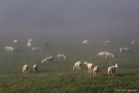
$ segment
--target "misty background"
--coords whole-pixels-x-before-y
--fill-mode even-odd
[[[18,33],[25,32],[31,32],[29,33],[37,32],[41,33],[50,32],[54,33],[65,32],[89,32],[106,32],[104,31],[113,32],[138,32],[139,30],[139,0],[0,0],[0,32],[20,32]]]

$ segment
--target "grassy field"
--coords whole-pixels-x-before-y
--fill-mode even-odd
[[[106,92],[115,93],[119,92],[122,93],[130,92],[128,93],[135,93],[139,92],[139,45],[132,45],[130,44],[133,39],[139,42],[138,34],[122,33],[111,33],[107,34],[103,33],[99,33],[88,33],[87,34],[83,33],[40,33],[26,34],[12,35],[9,33],[5,33],[0,35],[0,93],[58,93],[108,93]],[[76,61],[81,61],[82,63],[86,61],[90,62],[100,67],[100,71],[97,77],[93,77],[93,73],[87,73],[87,69],[86,65],[82,65],[82,71],[73,71],[72,68]],[[116,64],[120,64],[115,74],[115,78],[108,78],[107,73],[107,68],[112,65]],[[97,57],[97,53],[105,50],[115,54],[115,58],[107,58]],[[40,52],[32,52],[31,48],[27,47],[27,40],[32,37],[33,41],[32,46],[38,46],[43,50]],[[55,58],[53,62],[45,63],[41,63],[41,60],[47,56],[51,56],[51,54]],[[120,53],[118,49],[122,47],[127,47],[131,48],[134,52],[124,53]],[[30,68],[30,73],[22,73],[22,65],[28,64]],[[12,46],[16,49],[13,53],[7,52],[4,49],[5,46]],[[67,55],[67,60],[58,60],[57,55],[57,54],[61,53]],[[36,63],[39,67],[38,72],[34,73],[32,70],[32,66]],[[89,45],[81,45],[80,42],[85,39],[89,40]],[[106,39],[111,41],[111,45],[104,46],[103,43]],[[19,39],[19,44],[13,44],[13,39]],[[45,42],[49,43],[50,47],[45,47]]]

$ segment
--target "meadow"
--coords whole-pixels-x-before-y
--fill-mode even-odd
[[[134,33],[135,34],[127,33],[119,33],[113,32],[109,33],[102,33],[98,32],[86,33],[45,33],[35,32],[37,33],[32,33],[26,34],[28,33],[19,34],[21,33],[16,34],[4,33],[0,35],[0,93],[118,93],[116,92],[125,93],[135,93],[139,92],[139,41],[138,34]],[[82,64],[82,71],[72,71],[73,66],[76,61],[81,61],[82,63],[86,61],[93,63],[94,66],[99,65],[100,71],[97,77],[93,77],[93,73],[87,73],[87,69],[86,65]],[[108,67],[116,64],[116,63],[120,66],[116,70],[115,77],[108,77],[107,72]],[[33,39],[32,46],[38,46],[43,51],[39,52],[32,52],[31,48],[27,47],[27,40],[31,38]],[[114,54],[116,58],[108,58],[98,57],[97,54],[102,51],[108,51]],[[122,53],[118,52],[120,47],[127,47],[132,48],[133,52]],[[41,63],[44,58],[51,55],[55,58],[53,62]],[[4,46],[12,46],[16,49],[13,53],[4,51]],[[30,68],[30,73],[23,73],[22,68],[24,64],[28,64]],[[58,60],[57,55],[60,53],[66,55],[67,60]],[[32,66],[36,63],[39,67],[37,72],[32,72]],[[79,44],[85,39],[89,40],[89,44],[85,45]],[[102,45],[106,39],[111,41],[111,45]],[[13,44],[13,39],[19,39],[19,44]],[[130,44],[133,39],[138,43],[135,46]],[[45,43],[49,43],[49,47],[45,47]]]

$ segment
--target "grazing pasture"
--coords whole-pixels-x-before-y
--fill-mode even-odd
[[[116,93],[119,91],[125,90],[123,92],[131,91],[133,92],[139,92],[139,47],[138,43],[135,45],[131,45],[130,43],[134,38],[139,43],[139,39],[137,34],[133,34],[125,33],[124,34],[118,33],[110,33],[108,34],[96,32],[88,33],[73,33],[75,34],[69,33],[48,33],[44,34],[37,32],[39,33],[30,34],[26,35],[26,33],[16,36],[15,34],[11,35],[6,33],[3,34],[3,37],[1,37],[0,44],[0,93],[100,93],[105,92]],[[99,67],[99,72],[97,76],[93,78],[93,73],[87,73],[87,67],[83,63],[83,62],[87,61]],[[107,68],[114,64],[118,64],[118,68],[116,69],[114,77],[108,77]],[[107,51],[111,52],[116,56],[113,58],[106,58],[97,56],[97,52],[98,53],[102,51]],[[33,52],[31,47],[27,47],[27,43],[29,38],[33,39],[32,46],[37,46],[43,51],[37,52]],[[74,63],[78,61],[82,61],[82,67],[81,71],[73,70]],[[119,48],[126,46],[133,50],[133,52],[121,53],[119,52]],[[54,61],[41,63],[42,59],[48,56],[54,56]],[[30,68],[30,73],[22,73],[22,67],[27,63]],[[14,52],[7,52],[3,49],[6,45],[14,47]],[[66,60],[59,60],[56,55],[60,53],[65,54],[66,56]],[[39,68],[37,72],[32,71],[32,65],[37,64]],[[80,42],[84,39],[89,40],[89,44],[85,45],[81,45]],[[104,46],[104,42],[99,40],[110,40],[111,44],[107,46]],[[13,44],[13,38],[17,38],[20,42],[16,44]],[[47,47],[44,46],[47,41],[51,46]]]

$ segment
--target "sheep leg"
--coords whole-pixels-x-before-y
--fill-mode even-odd
[[[90,68],[88,68],[88,73],[91,73]]]
[[[81,70],[81,67],[78,67],[79,70]]]
[[[113,76],[111,72],[109,75],[111,78]]]
[[[29,72],[29,68],[27,71]]]
[[[111,75],[109,71],[108,73],[108,77],[112,76]]]
[[[79,67],[76,67],[76,70],[79,70]]]
[[[111,75],[114,77],[114,74]]]
[[[75,65],[73,68],[74,71],[75,67]]]
[[[90,69],[89,67],[89,73],[93,72],[92,71],[91,67]]]

